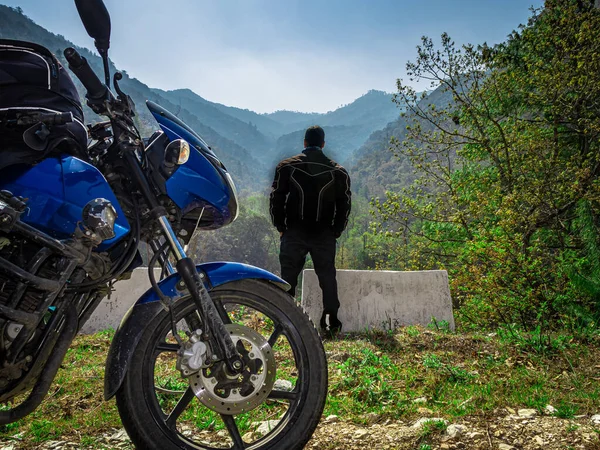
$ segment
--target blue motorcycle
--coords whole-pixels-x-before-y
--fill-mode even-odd
[[[217,262],[196,265],[184,249],[196,230],[220,228],[237,217],[238,200],[234,184],[224,165],[202,138],[182,121],[154,102],[146,103],[161,129],[145,140],[134,125],[134,102],[119,88],[120,72],[112,76],[113,94],[108,66],[110,18],[102,0],[75,0],[81,19],[104,61],[105,82],[101,81],[76,49],[66,48],[64,55],[71,70],[87,90],[87,105],[109,120],[85,127],[78,98],[68,97],[75,87],[55,56],[31,43],[13,41],[0,44],[0,58],[11,68],[0,72],[0,82],[14,83],[10,89],[3,86],[0,109],[0,155],[9,161],[0,173],[0,401],[4,403],[20,395],[25,400],[0,413],[0,424],[15,422],[33,411],[43,400],[74,337],[115,282],[126,278],[140,262],[138,247],[144,241],[153,251],[147,270],[152,287],[132,306],[115,333],[106,362],[105,399],[115,398],[124,427],[138,449],[301,449],[309,440],[322,414],[327,392],[327,366],[322,343],[314,326],[288,293],[285,281],[263,269],[239,263]],[[33,79],[34,69],[44,71],[37,86],[12,82],[22,73]],[[30,103],[33,97],[45,100],[44,107]],[[255,430],[257,421],[268,426]]]

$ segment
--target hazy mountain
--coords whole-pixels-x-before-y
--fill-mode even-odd
[[[407,160],[399,159],[390,149],[390,141],[393,136],[400,142],[404,141],[406,137],[406,127],[412,122],[416,120],[414,116],[407,113],[405,117],[400,117],[381,130],[373,132],[363,145],[353,154],[348,162],[348,168],[353,181],[353,190],[368,197],[381,196],[388,190],[398,191],[403,187],[409,186],[415,180],[415,173]],[[442,86],[431,92],[419,102],[424,109],[433,103],[438,109],[446,108],[453,101],[451,93]],[[430,123],[421,122],[422,128],[426,130],[431,127]]]
[[[340,125],[336,126],[324,126],[326,144],[324,150],[327,155],[335,160],[345,166],[355,151],[357,142],[363,142],[372,134],[372,129],[364,126],[351,126]],[[282,136],[277,140],[275,153],[273,156],[273,162],[299,153],[303,148],[304,129],[299,130]]]
[[[217,109],[255,127],[266,136],[273,138],[278,137],[281,133],[281,123],[266,116],[247,109],[238,108],[208,101],[197,96],[207,103],[213,106]]]
[[[316,113],[311,113],[292,111],[284,110],[280,110],[272,113],[264,114],[264,116],[272,119],[287,127],[291,126],[296,128],[299,124],[303,124],[298,127],[301,127],[308,123],[313,123],[311,122],[316,121],[321,117],[326,114]]]
[[[275,139],[267,136],[258,130],[257,126],[253,123],[243,121],[223,111],[214,103],[208,101],[199,96],[189,89],[182,89],[170,91],[165,91],[157,89],[152,90],[177,105],[189,111],[197,117],[201,122],[210,127],[220,134],[227,137],[239,145],[259,152],[259,154],[255,154],[257,158],[271,153],[275,143]],[[260,117],[260,115],[253,113],[256,117]]]
[[[401,111],[396,104],[392,102],[392,95],[382,91],[372,90],[350,103],[327,113],[307,113],[288,111],[277,111],[266,116],[283,124],[285,129],[289,132],[315,125],[328,126],[355,126],[372,131],[385,127],[388,123],[397,119]]]
[[[316,124],[323,126],[326,134],[326,153],[342,165],[347,165],[354,157],[354,152],[364,144],[374,131],[385,127],[388,123],[398,120],[399,116],[403,109],[392,101],[392,95],[379,91],[372,90],[351,103],[336,110],[324,114],[314,113],[303,113],[288,111],[278,111],[268,116],[285,124],[285,128],[295,130],[280,137],[277,141],[274,159],[279,159],[296,154],[302,149],[303,133],[306,127]]]
[[[362,145],[373,131],[385,127],[388,123],[397,119],[402,110],[392,101],[392,95],[379,91],[372,90],[349,104],[328,113],[305,113],[289,111],[281,111],[261,115],[251,111],[227,106],[208,101],[188,89],[175,90],[167,92],[155,89],[156,92],[194,113],[198,118],[221,134],[228,137],[246,148],[255,149],[255,156],[268,163],[292,149],[292,145],[282,147],[281,141],[275,142],[275,137],[287,141],[285,136],[291,134],[297,137],[297,132],[305,130],[309,126],[317,124],[330,129],[326,140],[339,144],[341,158],[345,160],[351,153]],[[293,143],[294,150],[302,145],[302,138]]]

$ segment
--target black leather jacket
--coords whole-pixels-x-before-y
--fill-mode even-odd
[[[293,228],[300,228],[310,233],[319,233],[328,229],[332,230],[337,238],[346,227],[351,207],[351,201],[350,178],[346,170],[340,165],[326,156],[319,147],[308,147],[302,153],[282,161],[276,167],[270,200],[270,213],[273,224],[280,232]]]

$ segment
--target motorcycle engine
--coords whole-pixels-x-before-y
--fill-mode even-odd
[[[0,233],[0,256],[23,269],[34,272],[39,276],[52,279],[60,276],[60,259],[44,251],[40,252],[39,246],[24,239],[5,235]],[[10,365],[7,360],[7,352],[14,340],[22,329],[23,325],[17,322],[4,319],[0,317],[0,391],[8,386],[12,380],[20,378],[23,371],[27,369],[27,363],[33,359],[27,356],[27,345],[18,361]],[[0,271],[0,305],[31,313],[37,310],[44,299],[44,292],[32,288],[20,287],[17,281],[4,273]],[[33,343],[42,331],[42,327],[29,339],[29,344]]]

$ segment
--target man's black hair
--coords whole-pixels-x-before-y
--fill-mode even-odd
[[[307,147],[317,146],[320,147],[324,144],[325,140],[325,133],[323,129],[319,126],[315,125],[310,127],[306,130],[304,139],[305,139]]]

